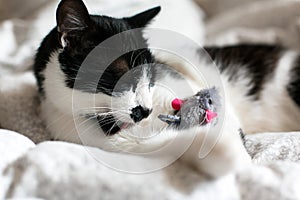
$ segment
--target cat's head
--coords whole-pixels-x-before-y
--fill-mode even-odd
[[[93,93],[97,93],[96,98],[108,99],[112,102],[106,102],[102,100],[95,107],[104,108],[99,111],[98,121],[106,134],[115,134],[122,126],[124,127],[138,123],[149,116],[152,110],[152,92],[154,84],[154,80],[153,67],[155,66],[153,56],[148,48],[137,49],[121,55],[107,66],[101,66],[92,69],[90,68],[84,72],[86,78],[81,78],[81,83],[76,88],[75,83],[78,78],[78,71],[84,61],[92,50],[98,45],[107,39],[115,35],[125,31],[137,28],[143,28],[160,12],[160,7],[156,7],[130,17],[120,18],[114,18],[105,16],[93,15],[89,15],[88,11],[84,4],[81,0],[62,0],[59,5],[57,11],[57,29],[60,52],[58,56],[60,67],[65,76],[65,83],[68,88],[82,91],[82,95]],[[146,41],[142,35],[142,31],[138,31],[133,34],[126,35],[127,39],[131,41],[114,47],[115,49],[126,48],[130,49],[129,45],[136,45],[135,41],[144,42],[146,47]],[[89,77],[95,76],[97,70],[106,68],[96,85]],[[98,55],[99,58],[106,55]],[[87,113],[88,116],[94,113]]]

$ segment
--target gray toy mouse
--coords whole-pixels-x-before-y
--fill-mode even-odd
[[[205,125],[213,121],[213,119],[217,117],[220,106],[220,96],[216,88],[214,86],[213,88],[201,90],[195,95],[183,100],[177,99],[172,100],[172,106],[174,110],[176,110],[174,115],[159,115],[158,118],[163,121],[167,123],[172,127],[179,129],[186,129],[194,126],[201,125]]]

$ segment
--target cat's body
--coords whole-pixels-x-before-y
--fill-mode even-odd
[[[299,99],[299,94],[300,73],[296,71],[299,67],[299,53],[279,46],[265,45],[239,45],[235,46],[218,48],[206,48],[208,52],[219,67],[222,74],[222,79],[224,80],[226,93],[232,106],[242,125],[243,130],[248,134],[262,132],[295,131],[300,130],[298,120],[300,116],[299,108],[300,104]]]
[[[183,98],[191,96],[204,87],[203,83],[192,81],[193,74],[183,73],[183,77],[178,76],[170,69],[166,69],[161,63],[156,62],[150,51],[146,48],[130,52],[114,61],[107,72],[102,75],[100,82],[94,85],[94,92],[84,84],[76,87],[75,79],[80,67],[89,52],[98,44],[113,35],[130,29],[144,27],[159,11],[158,7],[130,18],[118,19],[99,16],[89,16],[87,11],[82,2],[78,0],[63,0],[58,8],[57,17],[58,26],[46,37],[37,54],[35,65],[35,71],[41,95],[43,117],[52,136],[56,139],[96,146],[108,151],[142,153],[156,150],[170,143],[176,138],[180,141],[185,141],[196,136],[194,141],[184,154],[181,160],[193,165],[201,171],[214,176],[218,176],[248,163],[249,159],[240,137],[240,127],[247,133],[266,131],[279,131],[300,130],[300,124],[296,121],[300,117],[298,92],[300,83],[297,74],[292,75],[292,70],[298,73],[296,62],[298,57],[297,53],[283,50],[268,46],[247,46],[220,48],[207,48],[208,52],[219,67],[225,91],[225,119],[219,140],[210,153],[205,159],[199,160],[198,153],[208,127],[196,127],[186,130],[165,129],[166,125],[156,117],[160,114],[166,114],[174,112],[170,104],[175,97]],[[116,96],[114,88],[123,75],[133,70],[134,76],[129,84],[119,88]],[[210,62],[204,55],[199,62],[209,67],[214,67],[214,63]],[[214,143],[217,138],[212,134],[204,141]],[[128,35],[133,40],[142,35]],[[177,91],[175,96],[169,89]],[[137,62],[132,63],[132,56]],[[191,89],[184,88],[188,84]],[[173,61],[166,59],[166,63]]]

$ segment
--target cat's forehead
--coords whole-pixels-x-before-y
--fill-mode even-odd
[[[144,40],[142,29],[134,29],[129,25],[127,21],[121,18],[116,18],[104,16],[92,15],[91,18],[94,23],[91,25],[90,29],[87,29],[85,35],[84,40],[87,40],[91,42],[91,46],[95,46],[100,44],[105,41],[105,45],[107,45],[112,47],[119,51],[124,53],[127,52],[134,51],[141,48],[147,48],[148,45],[145,39]]]
[[[136,92],[138,88],[139,89],[144,88],[144,86],[147,86],[148,88],[148,84],[153,81],[152,67],[151,64],[145,64],[143,65],[132,69],[125,74],[119,79],[117,85],[116,83],[115,91],[120,92],[125,91],[129,91]]]
[[[111,17],[105,16],[95,15],[91,15],[91,19],[94,23],[94,24],[98,29],[106,31],[108,33],[114,34],[122,32],[128,30],[132,29],[131,28],[130,26],[125,20]]]

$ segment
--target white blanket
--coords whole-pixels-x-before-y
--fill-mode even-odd
[[[29,69],[36,49],[42,38],[55,24],[54,14],[57,1],[36,0],[14,0],[8,1],[0,0],[0,32],[0,127],[18,132],[18,133],[0,130],[0,199],[6,198],[29,197],[51,199],[207,199],[300,199],[299,185],[300,175],[299,154],[300,156],[300,133],[265,133],[247,137],[246,147],[253,158],[254,164],[243,170],[217,180],[211,180],[204,176],[195,172],[178,162],[166,169],[147,174],[137,175],[122,173],[106,167],[93,158],[87,151],[98,151],[105,154],[110,154],[97,149],[61,142],[43,142],[51,139],[39,116],[39,103],[34,77]],[[277,0],[265,1],[235,0],[198,0],[199,5],[203,6],[209,15],[206,19],[206,30],[201,19],[203,15],[202,11],[189,0],[165,0],[161,2],[149,0],[140,1],[136,0],[86,0],[90,11],[118,16],[129,15],[155,5],[163,3],[163,13],[152,26],[170,29],[181,33],[201,44],[222,44],[248,42],[282,43],[297,48],[299,43],[298,12],[300,8],[300,1]],[[207,38],[204,42],[204,32],[208,33]]]

